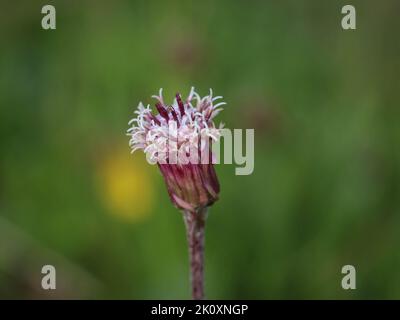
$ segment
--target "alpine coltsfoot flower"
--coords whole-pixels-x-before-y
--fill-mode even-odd
[[[164,178],[171,201],[179,209],[183,211],[188,237],[191,260],[193,298],[200,299],[204,298],[203,284],[204,225],[208,207],[218,200],[220,188],[216,173],[213,165],[214,159],[211,150],[211,144],[220,138],[222,125],[217,128],[212,120],[221,110],[225,102],[216,102],[221,96],[213,97],[211,88],[209,95],[202,98],[192,88],[186,100],[182,99],[181,95],[177,93],[172,105],[167,105],[164,101],[161,88],[158,95],[153,96],[156,100],[155,107],[159,114],[154,114],[148,105],[139,104],[136,117],[129,122],[128,134],[131,138],[129,143],[132,151],[142,149],[150,163],[157,163]]]
[[[212,97],[212,89],[207,97],[201,98],[192,88],[189,95],[184,102],[178,93],[172,105],[168,106],[164,101],[161,88],[158,96],[153,96],[157,101],[155,105],[158,115],[153,114],[149,105],[145,107],[141,102],[136,112],[137,116],[128,123],[133,126],[127,132],[131,136],[130,143],[133,152],[138,149],[143,149],[150,163],[157,163],[165,180],[171,200],[177,208],[185,210],[193,210],[211,205],[218,199],[219,189],[219,183],[213,165],[213,159],[210,147],[212,142],[219,140],[221,125],[217,129],[212,119],[222,110],[221,106],[226,102],[214,103],[222,96]]]

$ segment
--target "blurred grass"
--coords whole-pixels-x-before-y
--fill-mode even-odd
[[[250,176],[235,176],[233,165],[220,165],[217,169],[222,188],[221,199],[211,210],[208,223],[206,261],[207,293],[209,298],[400,298],[399,207],[399,79],[399,1],[352,1],[357,10],[357,31],[343,31],[340,26],[342,1],[226,1],[82,1],[51,1],[57,11],[57,30],[47,32],[40,28],[42,1],[1,3],[0,98],[0,209],[0,227],[12,225],[40,245],[41,249],[6,232],[0,234],[0,297],[52,297],[52,293],[31,291],[40,272],[39,264],[61,264],[60,281],[81,281],[80,270],[102,285],[93,287],[83,295],[79,286],[58,294],[62,297],[117,298],[185,298],[189,297],[187,252],[181,215],[170,205],[162,180],[155,167],[146,165],[141,155],[129,156],[128,138],[123,134],[139,100],[150,104],[150,96],[163,87],[169,99],[177,90],[186,94],[193,84],[204,95],[210,87],[229,103],[219,118],[229,128],[256,128],[255,172]],[[350,292],[340,289],[341,266],[352,263],[357,269],[357,290]],[[125,174],[126,160],[131,162],[132,170]],[[20,274],[32,274],[32,280],[24,278]],[[137,184],[145,184],[138,195]],[[126,191],[130,184],[132,188],[131,198]],[[53,251],[64,258],[55,258]]]

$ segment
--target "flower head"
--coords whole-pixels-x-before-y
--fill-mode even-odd
[[[179,209],[192,210],[210,205],[218,199],[219,183],[213,165],[213,160],[211,150],[211,143],[216,141],[220,138],[222,125],[217,128],[214,123],[213,118],[222,110],[221,106],[226,102],[216,102],[221,96],[213,97],[211,88],[209,95],[202,98],[192,88],[187,98],[183,100],[181,94],[177,93],[172,105],[167,105],[164,101],[161,88],[158,95],[152,96],[158,101],[154,104],[159,114],[153,114],[149,104],[145,107],[141,102],[135,112],[137,116],[129,122],[128,134],[131,138],[129,143],[133,152],[142,148],[150,162],[157,163],[164,177],[172,201]]]

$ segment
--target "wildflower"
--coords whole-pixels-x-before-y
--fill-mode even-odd
[[[207,97],[201,98],[192,88],[185,102],[178,93],[171,106],[166,105],[163,98],[161,88],[158,96],[153,96],[157,101],[155,105],[159,115],[153,114],[148,104],[146,108],[141,102],[136,112],[137,116],[128,123],[133,126],[127,132],[131,136],[130,145],[133,151],[143,149],[149,162],[157,163],[164,178],[172,202],[179,209],[192,211],[212,205],[218,199],[219,189],[219,184],[213,164],[214,160],[211,151],[211,143],[217,141],[220,137],[221,124],[217,129],[212,119],[222,110],[221,106],[226,102],[215,103],[222,96],[212,97],[212,89]]]
[[[133,152],[139,149],[143,150],[149,162],[157,163],[164,178],[171,201],[178,209],[182,210],[187,232],[189,247],[191,267],[192,291],[193,298],[198,299],[204,298],[203,278],[204,230],[207,213],[207,208],[217,201],[220,189],[218,179],[213,165],[214,159],[211,150],[211,144],[219,139],[223,125],[216,127],[213,120],[222,109],[221,107],[226,102],[217,102],[222,96],[213,97],[211,88],[209,95],[201,98],[193,87],[185,101],[178,92],[172,105],[167,105],[164,101],[161,88],[158,95],[153,96],[156,100],[155,107],[159,113],[154,115],[149,105],[145,107],[141,102],[135,112],[137,116],[129,122],[128,134],[131,138],[129,144]]]

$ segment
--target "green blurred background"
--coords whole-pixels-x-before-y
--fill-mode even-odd
[[[400,1],[350,1],[357,9],[357,31],[344,31],[341,27],[341,9],[348,1],[88,1],[1,1],[0,20],[1,47],[0,52],[0,298],[77,298],[176,299],[189,298],[188,261],[184,226],[179,212],[170,204],[162,179],[156,167],[148,165],[140,152],[131,156],[125,131],[139,101],[151,103],[150,97],[162,86],[169,101],[177,90],[186,95],[192,85],[204,96],[211,87],[229,103],[217,119],[230,128],[255,128],[255,172],[249,176],[235,176],[234,165],[217,165],[222,195],[209,214],[206,238],[206,294],[210,299],[369,298],[400,298],[400,204],[399,107]],[[41,290],[41,269],[47,263],[57,268],[57,291]],[[46,4],[55,5],[57,12],[57,29],[46,31],[41,28],[41,7]],[[341,267],[347,264],[355,265],[357,272],[357,290],[341,289]]]

